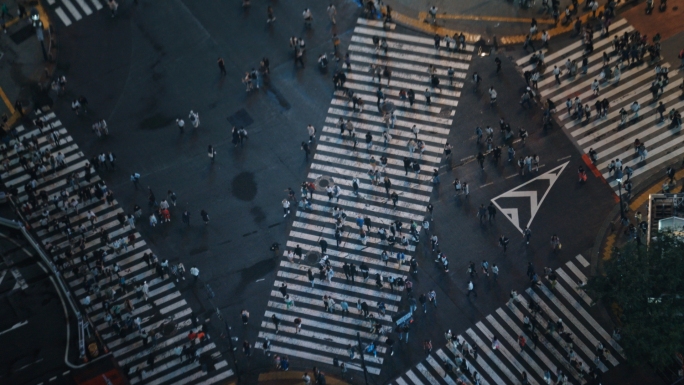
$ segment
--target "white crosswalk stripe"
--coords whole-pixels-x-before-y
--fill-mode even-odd
[[[617,175],[609,169],[612,160],[621,159],[624,168],[628,166],[634,171],[631,177],[636,184],[678,160],[684,153],[684,138],[680,133],[681,128],[672,123],[667,114],[672,110],[679,111],[684,105],[680,98],[681,71],[675,70],[671,63],[664,62],[659,58],[651,63],[651,56],[647,52],[642,63],[638,61],[630,65],[630,60],[626,60],[621,68],[619,82],[614,78],[601,82],[599,97],[594,96],[591,83],[599,77],[604,67],[604,54],[608,55],[610,68],[613,72],[622,55],[614,49],[613,38],[636,31],[624,18],[613,23],[609,37],[601,37],[601,30],[594,33],[593,52],[587,55],[588,67],[587,74],[581,74],[582,61],[585,56],[585,46],[580,39],[566,46],[545,54],[543,75],[538,83],[538,92],[542,100],[552,100],[556,106],[555,119],[583,153],[588,154],[593,149],[597,154],[596,168],[614,190],[619,191]],[[662,85],[662,93],[654,100],[651,88],[656,77],[654,69],[656,64],[669,69],[669,80]],[[591,107],[591,118],[577,119],[573,107],[571,115],[565,105],[567,98],[573,100],[578,96],[582,103]],[[599,117],[594,103],[605,98],[610,104],[607,116]],[[515,61],[523,72],[534,71],[534,65],[530,63],[531,54]],[[578,74],[572,77],[566,66],[566,60],[577,61]],[[647,151],[643,160],[633,146],[637,139],[644,144]],[[641,106],[638,119],[634,119],[631,106],[636,100]],[[554,65],[563,71],[558,85],[553,73]],[[665,108],[665,119],[661,122],[657,109],[661,102]],[[628,113],[625,125],[621,124],[620,111],[623,107]],[[623,182],[628,178],[623,175]]]
[[[395,330],[391,317],[409,310],[403,287],[394,287],[388,284],[388,277],[412,280],[409,266],[398,262],[398,253],[403,252],[409,260],[416,245],[402,246],[399,241],[392,247],[378,234],[378,225],[391,233],[390,224],[398,220],[403,224],[396,238],[411,237],[410,225],[414,220],[418,232],[422,232],[422,223],[433,188],[433,171],[444,163],[443,152],[465,76],[474,48],[468,45],[464,52],[451,52],[442,47],[438,52],[432,39],[382,29],[382,23],[359,19],[349,49],[351,64],[344,86],[365,102],[363,112],[354,111],[347,95],[341,90],[335,91],[322,129],[317,127],[320,135],[312,146],[315,152],[307,180],[314,182],[323,179],[341,188],[340,200],[328,198],[324,187],[319,187],[310,201],[311,209],[292,206],[294,221],[273,286],[271,297],[263,319],[258,346],[269,339],[272,352],[321,363],[344,362],[350,370],[360,370],[359,353],[350,361],[349,344],[356,346],[355,334],[360,331],[363,347],[376,340],[377,357],[365,352],[370,373],[379,373],[387,349],[383,340],[371,330],[371,324],[356,307],[364,301],[384,331]],[[370,64],[386,66],[393,72],[388,86],[384,76],[381,83],[387,101],[394,104],[395,124],[389,131],[392,137],[385,146],[382,135],[388,128],[378,107],[376,92],[379,84],[370,71]],[[334,273],[331,282],[319,278],[320,240],[328,243],[327,254]],[[334,206],[345,210],[346,217],[339,246],[335,237],[335,219],[332,215]],[[373,230],[367,233],[366,243],[362,243],[356,221],[358,216],[371,219]],[[347,132],[340,136],[339,118],[352,121],[358,143],[355,147]],[[417,136],[425,145],[423,154],[409,152],[408,141],[417,139],[412,131],[414,124],[419,130]],[[369,174],[371,154],[376,159],[380,184],[373,185]],[[389,52],[376,51],[372,41],[373,36],[386,37]],[[401,89],[413,90],[417,99],[412,107],[399,97]],[[404,168],[404,157],[415,160],[421,167],[419,174]],[[344,274],[344,264],[353,264],[358,272],[353,283]],[[305,258],[287,261],[288,251],[300,246]],[[326,311],[323,299],[325,295],[332,296],[336,304],[334,314]],[[428,68],[433,65],[440,80],[440,87],[433,89]],[[284,282],[294,304],[289,309],[279,289]],[[447,70],[450,65],[455,69],[454,84],[449,86]],[[362,262],[369,268],[369,278],[364,282],[360,270]],[[388,197],[394,191],[400,197],[395,209]],[[369,153],[365,140],[366,133],[373,135],[373,145]],[[342,314],[340,304],[344,300],[350,307],[349,314]],[[359,178],[359,195],[354,194],[352,180]],[[426,105],[425,88],[432,91],[431,105]],[[388,194],[383,183],[384,176],[389,176],[391,183]],[[275,314],[280,320],[278,334],[271,317]],[[385,303],[386,315],[381,315],[377,302]],[[310,268],[315,278],[313,288],[307,274]],[[380,157],[387,156],[387,167],[380,167]],[[382,251],[388,251],[389,261],[381,260]],[[297,332],[294,320],[301,321],[301,331]],[[434,363],[418,368],[426,373]],[[436,378],[427,378],[424,383],[432,385]],[[378,274],[382,278],[379,286],[375,280]]]
[[[425,384],[436,385],[443,384],[452,385],[461,381],[467,384],[475,384],[475,373],[479,375],[480,385],[521,383],[524,372],[530,384],[545,384],[545,376],[548,372],[555,384],[558,372],[564,373],[571,384],[584,384],[591,369],[604,372],[620,363],[624,358],[621,347],[589,313],[589,305],[575,289],[578,281],[586,282],[584,257],[578,256],[579,267],[570,261],[567,265],[573,267],[556,269],[557,274],[566,278],[560,279],[552,292],[548,281],[535,290],[529,289],[518,295],[518,300],[500,307],[457,337],[459,341],[469,344],[463,355],[464,346],[455,341],[447,342],[446,347],[438,349],[421,362],[393,381],[397,385]],[[573,344],[574,360],[582,365],[581,370],[569,358],[570,347],[556,329],[552,331],[548,326],[549,319],[555,324],[559,318],[563,321],[564,331],[570,333]],[[597,358],[597,347],[600,342],[608,352]],[[541,312],[532,313],[530,302],[541,305]],[[479,348],[476,359],[470,351],[474,345]],[[493,336],[499,341],[497,349],[492,348]],[[521,335],[525,340],[525,347],[521,350],[519,339]],[[523,320],[526,316],[531,320],[530,326],[525,325]],[[468,364],[458,365],[463,360]]]
[[[204,343],[187,341],[187,334],[192,330],[197,330],[193,325],[191,308],[181,295],[176,280],[167,275],[163,280],[152,266],[142,260],[142,255],[152,252],[134,227],[122,225],[116,215],[122,212],[114,198],[111,205],[96,197],[86,200],[78,193],[88,189],[98,189],[97,185],[101,180],[92,166],[90,180],[86,180],[85,173],[87,160],[53,112],[37,115],[46,125],[43,129],[18,126],[6,152],[9,163],[2,176],[6,186],[16,188],[19,204],[25,206],[30,204],[36,208],[23,211],[37,238],[45,245],[53,244],[52,256],[71,290],[73,298],[82,303],[84,298],[90,297],[92,302],[88,309],[84,309],[110,351],[122,367],[128,370],[133,384],[213,384],[229,378],[233,373],[210,335]],[[31,162],[25,170],[18,159],[41,159],[43,154],[31,148],[30,141],[35,141],[40,151],[49,150],[54,155],[60,152],[65,155],[65,166],[54,169],[46,159],[47,172],[42,176],[37,175]],[[63,212],[60,195],[67,191],[69,199],[79,200],[78,213],[70,209],[68,217],[72,234],[67,236],[67,226],[63,221],[67,215]],[[184,345],[193,346],[201,356],[199,361],[180,356],[173,350]],[[111,270],[116,263],[121,269],[117,275],[107,274],[96,266],[98,262],[94,252],[107,251],[102,259],[104,266]],[[141,328],[157,338],[156,342],[144,343],[132,321],[139,316],[141,320]],[[145,300],[134,288],[145,280],[149,286],[149,299]],[[115,252],[114,242],[134,235],[133,244],[126,244]],[[73,244],[82,238],[79,228],[82,224],[86,226],[84,250]],[[98,216],[94,231],[86,214],[90,210]],[[61,134],[60,142],[51,144],[49,138],[53,131]],[[43,210],[48,210],[50,220],[47,226],[41,223]],[[110,240],[106,245],[98,233],[99,229],[105,230]],[[68,259],[64,253],[73,246],[74,257]],[[168,323],[176,325],[172,334],[163,326]],[[73,186],[66,181],[69,174],[75,177]],[[154,367],[147,364],[150,355],[155,357]],[[128,299],[134,309],[125,309],[125,303]],[[23,143],[24,149],[16,150],[16,143]],[[113,320],[104,318],[109,312]],[[44,191],[46,202],[39,195]],[[106,309],[104,299],[109,296]],[[76,1],[82,7],[86,2]],[[126,280],[122,285],[119,276]]]
[[[109,8],[107,4],[107,0],[48,0],[49,7],[54,10],[61,22],[67,27],[71,25],[75,22],[79,21],[88,16],[92,15],[105,8],[109,13]],[[68,11],[67,13],[64,9]]]

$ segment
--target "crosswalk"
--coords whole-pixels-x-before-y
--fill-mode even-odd
[[[563,373],[569,384],[584,384],[589,378],[588,370],[593,369],[604,372],[624,361],[623,352],[618,342],[587,311],[593,301],[578,287],[588,279],[584,273],[589,265],[584,256],[578,255],[575,261],[568,261],[565,266],[556,269],[557,284],[552,290],[549,281],[534,290],[530,288],[518,293],[517,300],[508,302],[462,333],[454,330],[452,340],[430,354],[425,359],[393,381],[392,384],[403,385],[475,384],[488,385],[521,384],[524,372],[530,384],[564,383],[558,380],[558,374]],[[549,330],[549,320],[556,322],[562,318],[563,330],[572,334],[572,345],[559,333],[560,329]],[[525,339],[525,348],[521,351],[519,340],[520,335]],[[529,304],[537,304],[541,310],[533,312]],[[494,336],[499,342],[497,349],[492,349]],[[602,355],[597,355],[600,342],[604,349]],[[525,316],[534,327],[525,324]],[[477,346],[477,355],[470,352]]]
[[[67,211],[72,233],[70,238],[66,236],[67,225],[62,223],[58,228],[41,223],[44,208],[35,208],[32,214],[25,213],[37,237],[48,248],[51,243],[53,260],[60,269],[72,292],[73,298],[83,304],[86,297],[91,299],[90,305],[84,308],[108,349],[127,372],[133,384],[159,385],[172,384],[196,384],[209,385],[228,379],[233,373],[210,335],[206,341],[189,341],[188,333],[202,330],[193,320],[191,308],[178,291],[177,281],[167,275],[160,278],[154,267],[144,262],[142,256],[151,251],[133,225],[123,226],[116,215],[123,212],[115,198],[110,205],[103,199],[80,199],[78,189],[103,188],[104,182],[94,171],[88,181],[85,172],[87,159],[53,112],[42,114],[38,111],[37,120],[44,122],[44,128],[17,126],[16,137],[7,146],[6,156],[3,160],[3,181],[8,188],[16,188],[22,205],[33,200],[26,191],[31,185],[37,201],[47,203],[50,218],[62,222]],[[61,153],[65,160],[64,166],[53,172],[49,161],[45,161],[46,169],[41,177],[40,171],[32,171],[33,163],[28,163],[26,170],[19,161],[20,157],[36,162],[48,150],[56,157]],[[118,318],[124,324],[140,317],[141,329],[148,333],[150,342],[145,345],[134,323],[128,327],[128,332],[118,333],[116,322]],[[101,234],[89,228],[81,237],[80,226],[90,227],[87,211],[92,211],[97,217],[96,229],[104,229],[112,242],[104,243]],[[121,270],[116,274],[106,274],[97,264],[94,252],[107,251],[103,266],[113,270],[117,264]],[[198,360],[180,356],[175,348],[186,346],[200,355]],[[65,208],[59,196],[65,192],[79,203],[75,208]],[[134,287],[145,282],[149,285],[149,299],[141,298]],[[136,235],[133,241],[115,251],[113,245],[132,234]],[[105,297],[109,297],[108,305],[113,317],[112,321],[106,319]],[[77,174],[73,186],[67,176]],[[73,251],[74,258],[67,258],[65,252]],[[82,250],[79,245],[81,239],[86,240]],[[29,142],[37,143],[37,147],[29,148]],[[125,278],[124,287],[119,280],[119,276]],[[132,309],[124,306],[128,299]],[[90,284],[91,289],[86,289],[86,281]],[[90,257],[86,260],[82,256],[86,254]]]
[[[680,98],[679,86],[681,82],[680,72],[666,62],[660,61],[650,65],[648,52],[643,63],[630,65],[627,59],[617,82],[615,77],[600,84],[600,96],[594,97],[591,87],[592,82],[600,76],[604,63],[603,53],[608,54],[611,70],[618,64],[619,54],[614,53],[613,38],[636,30],[623,19],[619,19],[612,24],[609,37],[601,37],[601,30],[593,33],[593,52],[589,54],[587,74],[581,74],[584,46],[580,40],[545,54],[545,70],[538,84],[538,91],[543,100],[550,99],[557,105],[555,117],[568,135],[586,155],[592,149],[597,152],[598,160],[595,166],[614,190],[618,191],[618,180],[609,170],[610,160],[621,159],[624,167],[630,166],[633,170],[632,178],[642,180],[667,166],[684,153],[684,136],[680,135],[681,128],[670,128],[667,112],[681,109],[684,105]],[[578,96],[582,103],[588,103],[592,110],[589,123],[571,117],[565,105],[567,98],[573,100]],[[655,64],[669,68],[669,82],[664,85],[662,95],[654,102],[651,90],[651,84],[655,78]],[[606,117],[598,118],[594,103],[605,98],[611,103]],[[530,62],[531,54],[516,61],[522,71],[534,71],[534,66]],[[641,159],[634,147],[636,138],[645,144],[647,152],[645,160]],[[579,69],[576,76],[570,77],[565,64],[568,59],[576,61]],[[630,107],[635,100],[641,105],[638,119],[634,119]],[[665,121],[661,122],[656,109],[661,101],[666,108]],[[557,85],[553,72],[555,66],[562,70],[561,84]],[[620,126],[621,121],[620,112],[621,107],[628,111],[627,124]]]
[[[110,9],[109,8],[106,0],[47,0],[48,3],[60,20],[65,26],[69,26],[73,23],[78,21],[104,8]]]
[[[408,307],[397,289],[392,289],[388,283],[388,277],[410,281],[410,267],[398,262],[396,253],[401,250],[410,259],[416,245],[390,247],[379,237],[378,228],[383,226],[390,235],[389,225],[396,220],[402,223],[403,235],[408,235],[411,221],[415,221],[420,231],[432,190],[432,172],[443,164],[442,154],[472,54],[473,46],[468,46],[464,53],[447,50],[443,43],[438,51],[432,39],[384,30],[381,23],[361,18],[357,23],[350,44],[351,71],[347,71],[345,86],[366,103],[362,111],[355,111],[342,90],[335,91],[317,142],[307,180],[316,183],[322,180],[340,187],[342,192],[339,200],[329,201],[324,188],[320,183],[313,195],[311,210],[295,209],[293,224],[259,333],[259,347],[268,339],[271,353],[294,357],[317,363],[331,364],[337,359],[351,370],[362,371],[359,353],[351,360],[348,350],[349,345],[357,346],[357,332],[364,346],[378,337],[370,332],[371,322],[359,314],[356,303],[367,302],[371,313],[386,330],[392,326],[392,317]],[[382,83],[386,101],[394,104],[396,121],[389,132],[392,137],[386,145],[382,136],[388,125],[378,111],[376,92],[378,85],[370,71],[371,64],[386,66],[391,70],[390,87],[383,75]],[[319,256],[306,258],[312,252],[320,253],[319,242],[322,238],[329,246],[327,253],[334,275],[330,282],[318,279]],[[377,356],[365,353],[366,364],[369,374],[379,374],[385,357],[388,353],[387,347],[378,343]],[[358,275],[355,282],[347,282],[343,269],[345,263],[369,266],[369,278],[366,282]],[[339,248],[335,236],[335,222],[332,211],[335,206],[345,210],[347,216]],[[361,242],[356,220],[358,216],[370,218],[374,229],[368,235],[366,243]],[[356,146],[347,133],[342,138],[338,124],[340,118],[352,121],[358,142]],[[371,155],[378,161],[380,185],[373,185],[369,175]],[[395,192],[400,196],[395,210],[382,183],[385,174],[391,181],[390,193]],[[421,156],[417,149],[413,154],[406,144],[416,137],[425,144],[425,151]],[[411,158],[421,165],[420,173],[404,170],[404,157]],[[441,90],[431,87],[429,65],[434,66],[441,81]],[[398,95],[402,89],[414,91],[416,96],[413,108]],[[388,52],[375,51],[373,36],[387,39]],[[332,296],[336,304],[334,313],[326,312],[323,300],[325,295]],[[302,260],[287,258],[288,251],[301,247],[305,256]],[[287,285],[287,292],[295,305],[288,307],[279,289],[283,283]],[[359,196],[353,194],[352,178],[359,178]],[[454,85],[449,85],[447,71],[450,66],[454,68]],[[373,144],[369,152],[364,139],[367,133],[372,134]],[[386,304],[386,314],[382,316],[377,307],[378,301]],[[308,269],[317,274],[313,288],[308,277]],[[432,90],[431,105],[426,104],[425,89]],[[339,311],[343,301],[349,304],[350,314]],[[380,258],[384,249],[392,255],[386,263]],[[387,156],[387,167],[381,170],[380,157]],[[273,314],[280,320],[278,331],[272,321]],[[382,276],[382,288],[377,287],[375,276]],[[301,329],[297,330],[295,320],[301,320]],[[415,134],[412,130],[414,126],[420,131]]]

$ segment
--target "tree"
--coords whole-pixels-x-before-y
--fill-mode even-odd
[[[612,308],[620,321],[622,330],[620,343],[629,361],[639,364],[647,362],[659,368],[672,364],[675,353],[684,352],[684,240],[670,233],[659,233],[648,247],[631,242],[615,253],[611,259],[604,264],[604,274],[591,278],[585,289],[595,301],[601,301]]]

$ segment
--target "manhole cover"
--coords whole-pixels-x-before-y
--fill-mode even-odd
[[[329,186],[334,185],[334,180],[332,177],[322,176],[318,178],[317,178],[314,184],[319,191],[325,190],[325,188]]]
[[[306,259],[308,263],[314,264],[319,261],[319,260],[321,257],[320,253],[315,251],[312,251],[306,254]]]

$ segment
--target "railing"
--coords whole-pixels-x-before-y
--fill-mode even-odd
[[[10,220],[0,217],[0,225],[21,231],[24,237],[31,246],[37,253],[44,264],[49,267],[52,279],[59,291],[60,297],[63,297],[77,319],[79,331],[79,354],[81,359],[86,358],[84,329],[80,323],[84,322],[94,330],[100,345],[105,348],[105,353],[92,361],[101,359],[109,354],[104,343],[89,317],[85,314],[81,313],[68,287],[69,287],[61,273],[57,267],[44,251],[41,244],[35,241],[33,234],[29,231],[30,225],[19,209],[17,204],[10,195],[8,199],[14,209],[15,213],[20,220]],[[80,368],[85,366],[85,364],[77,365],[71,363],[68,358],[70,327],[70,319],[68,311],[67,313],[67,346],[65,356],[65,363],[72,368]]]

